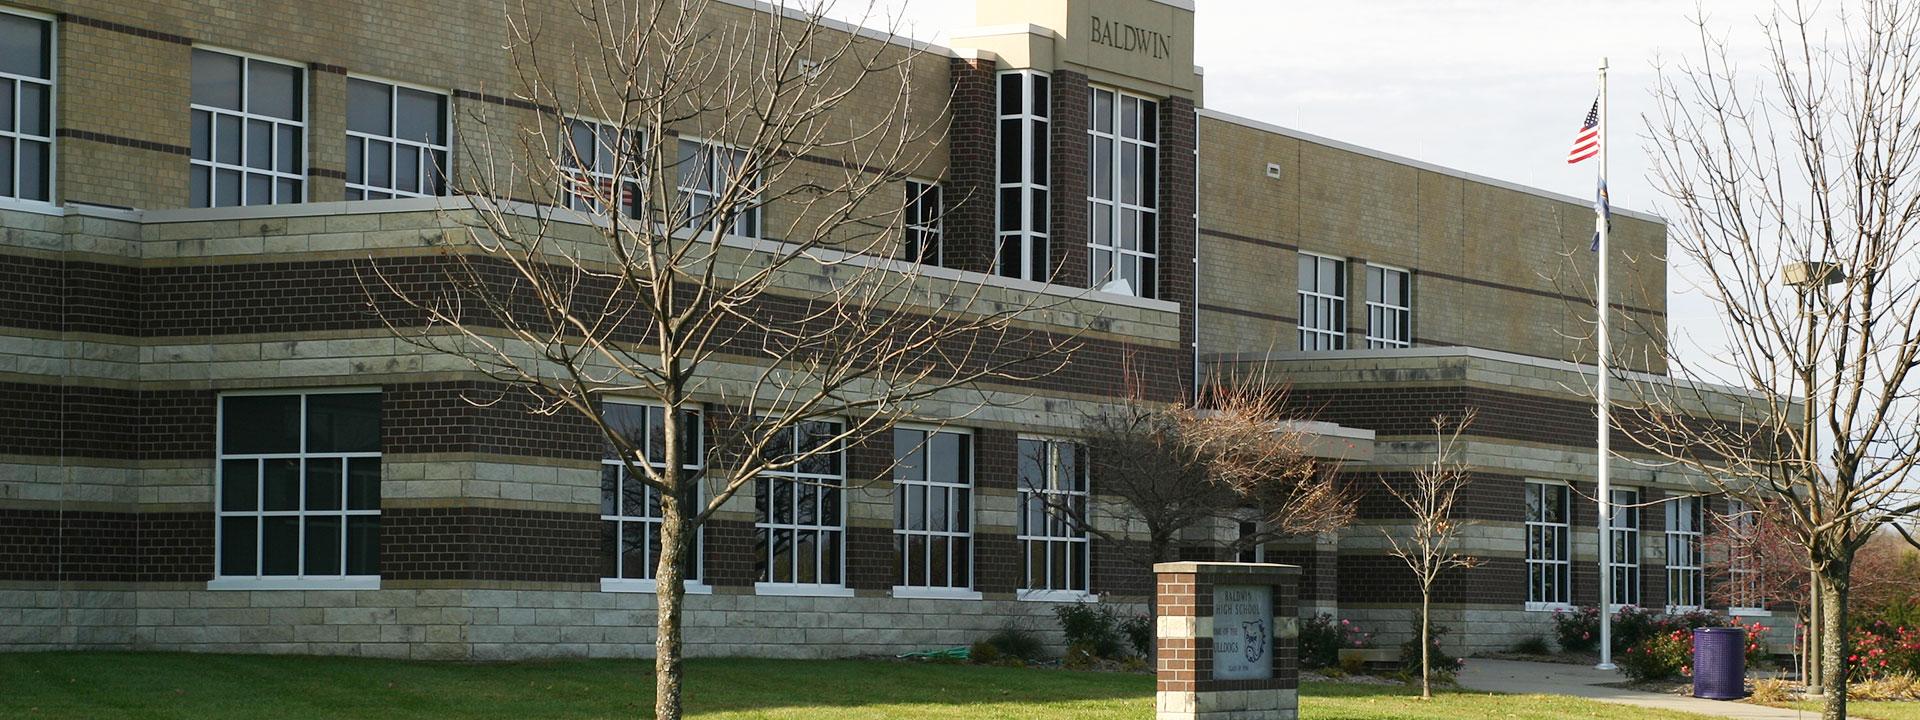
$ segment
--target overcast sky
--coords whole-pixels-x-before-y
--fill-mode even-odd
[[[1597,67],[1602,56],[1609,61],[1609,191],[1614,207],[1666,214],[1648,181],[1641,116],[1655,110],[1650,94],[1656,63],[1672,64],[1698,55],[1699,31],[1691,19],[1703,12],[1714,34],[1730,38],[1742,66],[1758,71],[1761,58],[1757,20],[1772,4],[1753,0],[1706,0],[1698,7],[1686,0],[1611,0],[1601,3],[1560,0],[1349,0],[1342,2],[1279,0],[1196,0],[1196,62],[1206,70],[1206,107],[1418,160],[1584,199],[1594,195],[1595,162],[1570,166],[1564,161],[1574,134],[1597,93]],[[879,0],[880,12],[901,13],[909,35],[945,45],[949,32],[973,26],[973,3],[967,0]],[[1669,281],[1670,321],[1676,337],[1714,335],[1712,310],[1689,291],[1683,267]]]

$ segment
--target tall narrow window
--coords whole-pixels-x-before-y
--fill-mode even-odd
[[[203,207],[295,203],[304,201],[305,115],[305,70],[291,65],[195,48],[192,55],[190,206]]]
[[[53,162],[53,24],[49,21],[0,11],[0,197],[39,202],[51,202]]]
[[[1050,76],[1032,71],[1011,71],[999,73],[998,150],[997,275],[1045,282],[1050,278],[1049,229],[1049,158]]]
[[[228,395],[221,397],[218,457],[219,579],[360,581],[378,585],[381,461],[381,399],[378,393],[360,391],[261,395]]]
[[[1565,485],[1530,481],[1526,485],[1525,521],[1528,581],[1528,603],[1531,608],[1542,609],[1567,605],[1570,601],[1570,563],[1569,530],[1570,521],[1569,488]]]
[[[895,543],[897,595],[929,590],[937,594],[967,593],[972,583],[972,435],[960,432],[898,428],[893,433],[894,449]]]
[[[758,194],[759,177],[748,175],[744,150],[683,138],[679,142],[679,191],[685,205],[687,227],[724,226],[728,232],[740,236],[757,238],[761,236],[761,211]]]
[[[592,214],[617,203],[619,216],[639,217],[635,199],[639,194],[638,159],[642,141],[642,132],[583,119],[570,118],[565,122],[566,138],[562,160],[567,169],[563,182],[568,207],[574,211]]]
[[[1384,348],[1407,347],[1411,346],[1410,319],[1410,272],[1371,264],[1367,268],[1367,302],[1368,322],[1366,339],[1368,348]]]
[[[931,265],[943,265],[942,222],[942,205],[941,186],[932,183],[910,180],[905,182],[906,194],[903,217],[904,237],[903,257],[909,261]]]
[[[1299,333],[1301,350],[1346,349],[1346,327],[1345,310],[1346,294],[1345,261],[1330,257],[1301,253],[1299,257],[1298,289],[1299,297]]]
[[[1639,561],[1641,508],[1637,507],[1639,503],[1639,491],[1634,489],[1611,489],[1609,535],[1611,546],[1609,561],[1609,577],[1612,584],[1610,600],[1615,605],[1640,605],[1640,566]]]
[[[1701,499],[1697,497],[1681,497],[1665,504],[1667,601],[1669,612],[1702,608],[1703,580],[1702,553],[1702,520]]]
[[[613,442],[603,444],[602,477],[602,589],[607,590],[653,590],[662,544],[661,528],[663,519],[660,493],[630,471]],[[610,400],[603,404],[602,416],[630,444],[645,454],[641,461],[658,471],[666,468],[665,411],[663,407]],[[704,450],[700,411],[688,409],[682,411],[680,429],[683,474],[698,475],[702,466]],[[690,582],[704,577],[700,535],[697,530],[685,575]]]
[[[346,197],[350,200],[444,195],[446,191],[444,176],[449,156],[448,95],[358,78],[347,79],[347,162]]]
[[[777,442],[767,448],[769,460],[786,466],[766,473],[756,484],[756,568],[760,591],[836,589],[844,587],[844,489],[846,481],[844,450],[836,441],[844,426],[839,422],[817,421],[783,429]]]
[[[1024,564],[1024,597],[1041,598],[1086,594],[1089,586],[1089,537],[1081,523],[1086,517],[1088,498],[1088,472],[1084,448],[1076,443],[1050,440],[1022,439],[1018,441],[1019,503],[1018,538],[1022,545]]]
[[[1141,297],[1157,297],[1157,102],[1110,89],[1091,89],[1089,206],[1090,210],[1089,241],[1091,287],[1119,290]]]
[[[1759,611],[1764,609],[1765,600],[1762,592],[1759,567],[1761,563],[1759,536],[1761,524],[1759,512],[1743,501],[1729,500],[1725,524],[1728,534],[1729,560],[1729,610]]]

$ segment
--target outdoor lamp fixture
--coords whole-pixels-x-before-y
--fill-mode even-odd
[[[1800,295],[1802,310],[1810,323],[1817,322],[1813,317],[1809,290],[1820,289],[1845,281],[1847,276],[1839,264],[1823,261],[1809,261],[1784,265],[1781,269],[1781,283],[1796,289]],[[1826,630],[1821,627],[1822,599],[1818,590],[1818,577],[1809,577],[1809,607],[1807,640],[1809,647],[1808,658],[1812,657],[1811,649],[1821,642],[1820,636]],[[1808,426],[1804,432],[1811,439],[1814,409],[1813,398],[1812,356],[1815,351],[1816,338],[1810,324],[1807,342],[1807,393],[1803,417]],[[1809,695],[1821,695],[1825,684],[1825,678],[1817,677],[1819,670],[1810,659],[1809,666],[1803,670],[1803,677],[1809,679],[1808,689]]]

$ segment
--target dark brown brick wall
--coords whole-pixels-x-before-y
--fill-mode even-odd
[[[1049,162],[1051,170],[1049,201],[1049,224],[1054,283],[1070,287],[1087,287],[1089,283],[1089,237],[1090,91],[1087,77],[1081,73],[1059,69],[1051,74],[1051,102]]]
[[[381,577],[390,580],[474,580],[593,583],[600,578],[600,520],[597,514],[468,507],[452,508],[404,508],[383,510],[381,524]]]
[[[1191,98],[1168,97],[1160,103],[1159,180],[1158,226],[1160,275],[1159,298],[1180,303],[1180,351],[1165,364],[1155,368],[1156,374],[1167,375],[1164,369],[1171,368],[1182,397],[1191,393],[1194,369],[1196,267],[1195,262],[1197,196],[1197,118],[1195,106]]]
[[[753,523],[730,520],[713,519],[704,526],[704,565],[706,582],[716,587],[751,587],[756,580],[755,534]]]
[[[127,513],[83,511],[0,509],[0,580],[23,581],[122,582],[148,581],[153,582],[203,581],[213,576],[213,525],[210,513]]]
[[[945,263],[951,267],[978,272],[991,272],[995,253],[995,223],[997,108],[996,69],[992,61],[957,58],[950,62],[952,85],[949,143],[949,167],[943,198],[947,205],[943,220]]]
[[[1338,554],[1333,550],[1305,548],[1272,548],[1265,554],[1266,562],[1293,565],[1301,568],[1298,597],[1303,602],[1337,601],[1339,570]]]
[[[1349,555],[1338,557],[1338,602],[1343,603],[1374,603],[1417,604],[1420,598],[1418,584],[1412,572],[1400,558],[1384,555]],[[1440,603],[1520,604],[1526,601],[1526,574],[1524,558],[1483,558],[1481,564],[1473,568],[1453,570],[1441,575],[1435,583],[1433,602]]]
[[[1153,574],[1143,560],[1147,555],[1145,543],[1137,541],[1107,542],[1095,539],[1090,542],[1091,566],[1090,590],[1095,594],[1131,597],[1145,597],[1153,592],[1154,581]]]

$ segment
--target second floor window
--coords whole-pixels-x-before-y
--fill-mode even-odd
[[[1049,241],[1049,158],[1050,76],[1032,71],[1000,72],[998,96],[997,251],[995,270],[997,275],[1046,282],[1051,272]]]
[[[761,211],[757,191],[759,178],[746,176],[746,151],[682,137],[678,145],[679,193],[685,205],[687,227],[697,228],[724,223],[731,217],[731,223],[720,229],[730,234],[755,238],[761,237]]]
[[[561,150],[561,163],[568,169],[563,178],[567,206],[572,210],[584,213],[596,213],[617,204],[619,216],[639,217],[635,199],[639,193],[638,160],[642,137],[638,130],[623,130],[609,124],[580,119],[569,119],[565,121],[566,138]]]
[[[1411,343],[1410,322],[1410,272],[1376,265],[1367,265],[1367,304],[1368,321],[1366,341],[1369,348],[1409,347]]]
[[[0,11],[0,197],[40,202],[51,202],[53,136],[53,26],[51,22]]]
[[[1101,87],[1091,89],[1089,184],[1090,286],[1123,290],[1140,297],[1157,298],[1157,102]]]
[[[906,190],[905,207],[903,220],[904,232],[903,258],[912,262],[934,265],[943,265],[942,248],[942,202],[940,185],[931,183],[909,180],[905,184]]]
[[[1345,260],[1303,253],[1299,257],[1298,289],[1299,297],[1299,337],[1301,350],[1346,349],[1346,326],[1345,311],[1346,293]]]
[[[192,208],[294,203],[303,202],[305,195],[305,70],[285,64],[196,48],[192,54],[190,201]]]
[[[447,95],[357,78],[348,78],[346,198],[350,200],[444,195],[446,191],[444,177],[448,160],[448,99]]]

